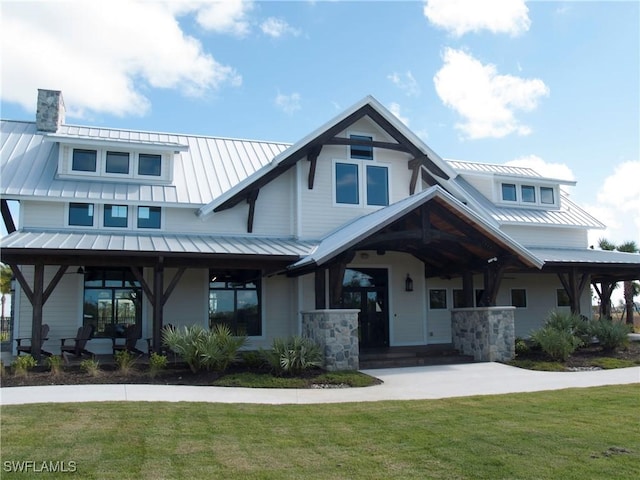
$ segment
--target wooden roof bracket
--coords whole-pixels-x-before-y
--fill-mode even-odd
[[[312,190],[314,186],[315,175],[316,171],[317,160],[320,153],[322,149],[322,144],[311,147],[307,155],[307,160],[311,163],[309,172],[308,181],[308,189]]]
[[[246,200],[249,205],[249,209],[247,223],[247,232],[252,234],[253,230],[255,209],[255,205],[259,192],[259,188],[250,192]]]
[[[10,234],[16,231],[16,227],[12,216],[6,199],[0,199],[0,208],[2,217],[8,234]]]

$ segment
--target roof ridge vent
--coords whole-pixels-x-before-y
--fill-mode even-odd
[[[65,106],[61,91],[41,89],[38,89],[38,93],[36,115],[36,126],[38,131],[45,132],[57,132],[58,128],[65,122]]]

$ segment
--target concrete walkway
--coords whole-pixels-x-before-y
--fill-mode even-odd
[[[103,401],[146,401],[274,404],[308,404],[428,399],[527,392],[624,384],[640,383],[640,367],[580,372],[540,372],[521,369],[498,363],[477,363],[473,364],[370,370],[363,371],[382,380],[384,384],[363,388],[325,389],[267,389],[158,385],[80,385],[9,387],[0,389],[0,405],[43,403],[57,403]]]

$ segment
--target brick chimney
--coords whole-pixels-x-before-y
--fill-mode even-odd
[[[38,131],[47,132],[56,132],[60,126],[65,122],[65,107],[61,91],[38,89],[37,107],[36,114],[36,125]]]

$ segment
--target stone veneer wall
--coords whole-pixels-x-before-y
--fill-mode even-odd
[[[36,116],[36,126],[38,131],[49,132],[56,132],[59,127],[65,122],[65,108],[61,91],[38,89]]]
[[[515,332],[514,317],[515,307],[502,307],[468,308],[452,310],[452,334],[454,347],[465,355],[473,355],[475,361],[508,361],[515,358]]]
[[[330,371],[345,370],[358,370],[359,366],[358,315],[359,309],[327,309],[302,312],[302,335],[311,339],[321,346],[324,356],[324,368]]]

